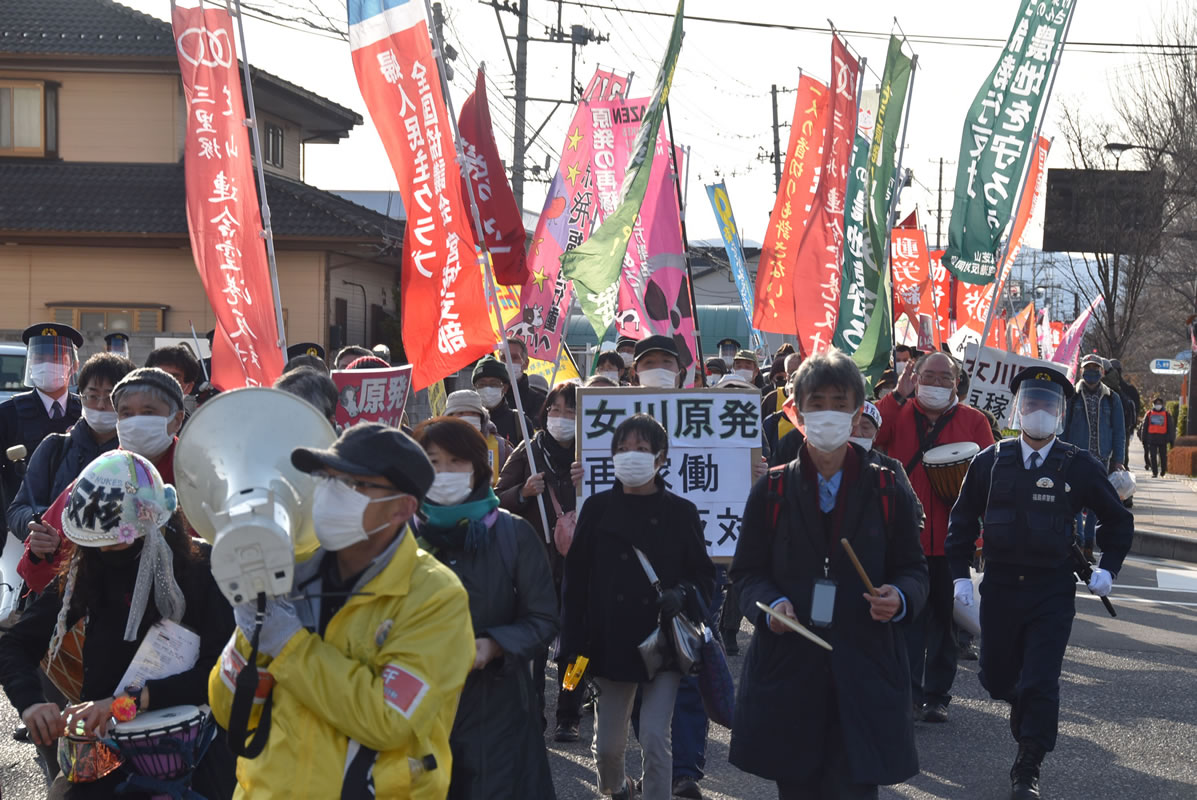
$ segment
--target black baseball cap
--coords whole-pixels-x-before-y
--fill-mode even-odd
[[[634,361],[638,361],[642,356],[650,352],[657,351],[663,352],[671,355],[680,362],[679,352],[676,344],[673,338],[665,335],[653,335],[641,340],[636,344],[634,352]]]
[[[639,340],[629,336],[624,335],[617,337],[616,346],[617,351],[621,348],[629,346],[635,347],[638,343]]]
[[[287,350],[287,356],[288,360],[304,355],[313,356],[319,359],[324,360],[326,356],[326,351],[320,344],[312,342],[304,342],[289,346]]]
[[[1073,385],[1064,374],[1054,369],[1043,366],[1033,365],[1025,368],[1015,375],[1010,384],[1011,391],[1017,396],[1020,387],[1025,383],[1028,387],[1035,386],[1046,388],[1058,387],[1063,393],[1066,399],[1070,399],[1074,396],[1075,390]]]
[[[380,476],[386,479],[398,490],[422,500],[434,481],[435,471],[423,449],[415,440],[398,429],[374,422],[362,422],[347,428],[329,449],[295,448],[291,454],[291,464],[305,474],[329,468],[356,475]]]
[[[32,325],[25,329],[22,334],[22,342],[29,346],[31,338],[40,337],[57,337],[70,339],[75,347],[82,347],[84,342],[82,334],[70,325],[55,323],[45,322]]]

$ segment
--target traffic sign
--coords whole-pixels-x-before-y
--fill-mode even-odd
[[[1165,359],[1153,359],[1150,363],[1150,369],[1152,373],[1166,375],[1183,375],[1189,373],[1189,364],[1175,359]]]

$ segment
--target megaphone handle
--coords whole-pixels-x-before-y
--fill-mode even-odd
[[[229,717],[228,736],[228,746],[234,757],[256,758],[264,749],[269,735],[272,704],[272,692],[266,699],[257,728],[251,740],[247,742],[249,718],[252,710],[259,681],[259,673],[256,661],[259,650],[260,636],[266,613],[267,595],[263,592],[258,593],[254,629],[250,639],[251,650],[247,662],[236,677],[233,701]]]

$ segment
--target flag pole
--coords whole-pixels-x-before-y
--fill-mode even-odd
[[[253,87],[244,31],[240,0],[233,0],[236,10],[237,27],[241,53],[242,69],[249,115],[249,119],[245,121],[253,142],[258,183],[261,216],[263,228],[261,235],[265,241],[273,296],[278,336],[275,343],[282,353],[285,364],[286,341],[273,235],[270,209],[267,196],[263,165],[264,161],[257,121]]]
[[[701,343],[701,334],[694,287],[691,261],[689,251],[685,215],[679,178],[679,172],[676,160],[675,143],[669,101],[665,101],[665,114],[669,143],[669,154],[672,178],[679,209],[679,220],[686,266],[687,286],[694,328],[695,346],[695,377],[698,386],[706,386],[706,375],[703,366],[703,353]]]
[[[1075,8],[1069,15],[1054,62],[1054,66],[1043,101],[1043,113],[1040,113],[1031,141],[1033,149],[1032,157],[1037,155],[1038,143],[1050,98],[1058,73],[1068,35],[1075,15]],[[1007,272],[1010,265],[1004,263],[1011,244],[1009,236],[999,248],[998,266],[993,284],[994,288],[981,340],[980,346],[984,346],[990,332],[998,299],[997,290],[1002,281],[1002,273]],[[1027,178],[1031,170],[1031,161],[1029,161],[1013,208],[1016,220],[1022,197],[1026,190]],[[972,367],[975,373],[980,360]],[[1013,233],[1013,220],[1010,227]]]
[[[449,123],[454,136],[459,171],[466,185],[478,253],[478,257],[486,284],[486,291],[500,329],[499,346],[504,355],[508,373],[510,389],[516,405],[517,419],[525,447],[525,453],[531,474],[538,474],[531,438],[513,366],[511,353],[503,323],[503,316],[492,274],[491,257],[486,245],[485,236],[469,170],[463,167],[462,155],[464,150],[446,75],[442,45],[435,25],[428,24],[428,28],[436,61],[439,80],[444,98]],[[536,497],[546,543],[552,543],[552,534],[548,522],[544,499],[542,491]],[[430,0],[424,0],[427,22],[433,18]]]
[[[905,100],[904,116],[898,150],[898,156],[894,176],[894,189],[883,235],[884,246],[882,256],[885,260],[888,278],[887,301],[891,331],[890,354],[894,352],[893,338],[896,326],[893,301],[894,282],[891,246],[892,230],[896,222],[901,191],[903,187],[902,172],[904,157],[904,150],[912,104],[913,90],[918,68],[918,55],[913,53],[911,61],[911,72]]]

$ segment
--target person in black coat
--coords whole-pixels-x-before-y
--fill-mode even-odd
[[[514,446],[525,440],[519,421],[518,413],[504,399],[511,393],[511,384],[507,366],[490,355],[478,361],[472,372],[473,385],[499,434]],[[535,425],[525,409],[525,424],[529,437],[535,432]]]
[[[530,384],[527,371],[530,361],[525,343],[520,338],[509,338],[507,342],[512,358],[512,365],[517,377],[514,389],[518,392],[524,414],[530,419],[534,420],[540,417],[542,409],[546,399],[547,392]],[[513,412],[516,408],[514,393],[509,391],[504,399]],[[500,348],[498,360],[503,361],[506,355]]]
[[[919,541],[917,502],[911,490],[888,469],[868,460],[865,450],[848,442],[866,395],[863,377],[852,360],[835,349],[808,357],[794,378],[794,392],[807,439],[796,460],[757,482],[749,496],[731,571],[731,580],[740,585],[741,609],[756,626],[739,685],[729,759],[738,768],[777,782],[780,798],[876,798],[879,784],[899,783],[919,772],[913,732],[912,700],[906,649],[896,625],[918,616],[928,592],[928,571]],[[757,602],[812,629],[835,648],[828,653],[758,609]],[[839,542],[847,537],[880,596],[869,596]]]
[[[643,413],[624,419],[611,438],[616,483],[613,489],[589,496],[581,510],[575,536],[565,562],[563,617],[560,651],[567,663],[584,654],[590,659],[587,671],[599,688],[595,745],[599,793],[625,799],[633,793],[624,764],[629,719],[638,688],[642,695],[638,736],[644,755],[643,800],[668,800],[672,792],[672,761],[670,749],[670,725],[681,675],[674,664],[650,676],[637,647],[658,625],[683,612],[698,620],[697,598],[708,606],[714,590],[715,568],[707,553],[698,513],[694,504],[666,490],[658,472],[667,458],[668,436],[661,424]],[[636,553],[642,552],[659,578],[663,593],[658,597]]]
[[[542,729],[532,705],[533,687],[529,664],[545,651],[559,629],[557,603],[545,552],[530,524],[502,509],[490,486],[491,474],[486,440],[465,421],[439,416],[419,425],[414,434],[437,473],[422,505],[423,518],[415,528],[421,545],[456,574],[469,595],[470,615],[476,636],[476,660],[464,686],[450,738],[453,761],[448,800],[523,800],[527,798],[555,798]]]

